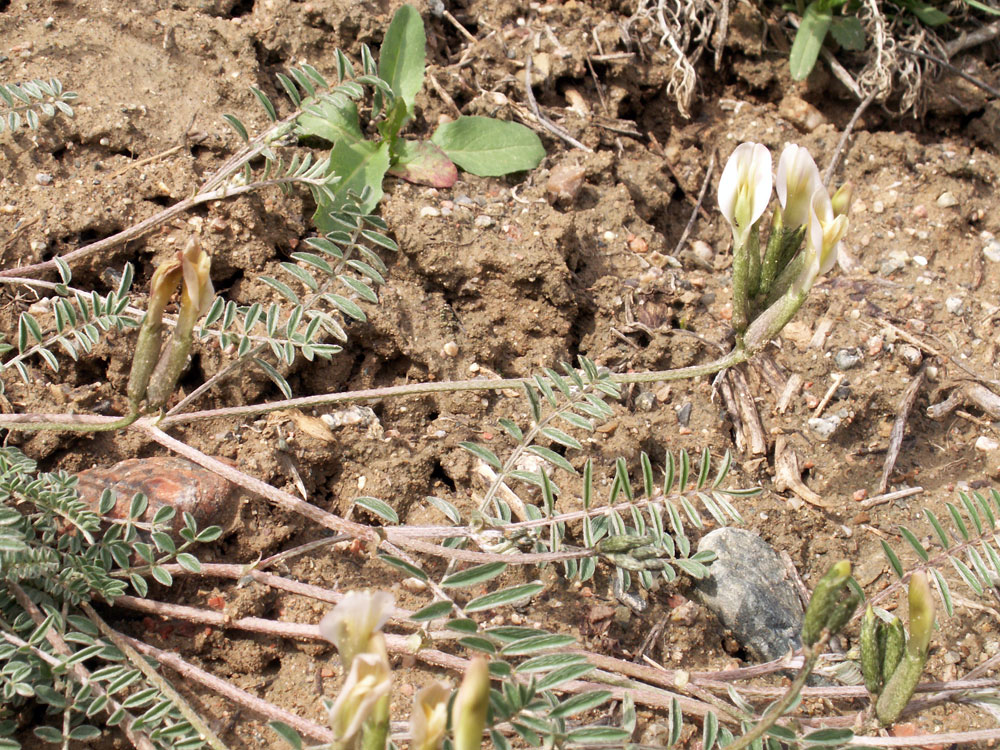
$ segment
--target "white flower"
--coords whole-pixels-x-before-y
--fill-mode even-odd
[[[353,660],[350,671],[338,697],[329,709],[330,722],[337,741],[345,743],[355,736],[371,713],[379,699],[388,695],[391,688],[391,671],[384,654],[362,653]]]
[[[782,219],[785,228],[794,230],[808,222],[810,201],[817,189],[823,186],[818,169],[812,157],[805,148],[787,143],[779,159],[775,188],[782,208]]]
[[[764,145],[748,142],[738,146],[731,155],[722,173],[719,186],[719,208],[732,227],[736,249],[742,249],[751,228],[763,214],[770,200],[772,185],[771,167],[772,161],[770,153]]]
[[[825,187],[821,187],[814,192],[810,202],[806,237],[805,256],[805,264],[801,273],[795,283],[796,290],[802,292],[808,291],[818,275],[828,272],[836,262],[839,250],[839,245],[848,227],[848,219],[846,215],[835,216],[831,200]]]
[[[319,629],[322,636],[335,644],[346,668],[350,668],[354,657],[369,650],[369,642],[373,634],[380,630],[389,617],[394,605],[393,596],[386,592],[354,591],[348,593],[320,622]]]
[[[450,688],[445,682],[435,681],[422,688],[415,694],[410,719],[410,750],[437,750],[440,746],[446,730],[448,717],[447,711]]]

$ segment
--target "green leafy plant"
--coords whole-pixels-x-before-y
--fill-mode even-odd
[[[38,79],[18,84],[0,84],[0,134],[6,129],[13,133],[25,125],[32,130],[37,130],[40,126],[39,112],[48,117],[53,117],[60,113],[71,118],[74,113],[71,105],[77,98],[76,92],[64,91],[60,79],[52,78],[47,81]]]
[[[789,55],[789,64],[793,80],[804,80],[812,70],[828,33],[845,49],[857,51],[865,48],[865,36],[863,28],[857,16],[845,14],[856,12],[859,3],[850,0],[813,0],[805,9]],[[839,9],[843,11],[844,15],[835,16],[833,12]]]
[[[148,594],[148,577],[168,587],[174,579],[164,566],[175,562],[190,571],[199,571],[201,564],[192,552],[195,544],[216,540],[223,531],[218,527],[198,528],[194,518],[187,516],[178,540],[170,532],[175,511],[171,506],[161,507],[149,522],[141,521],[147,509],[147,498],[140,494],[131,499],[125,521],[109,525],[101,523],[119,500],[107,489],[95,509],[82,502],[76,491],[76,479],[62,472],[39,472],[34,462],[14,448],[1,448],[0,453],[0,711],[0,748],[11,750],[21,746],[11,737],[19,727],[13,716],[30,699],[42,707],[46,719],[32,730],[39,739],[55,744],[96,739],[102,731],[91,722],[96,719],[107,726],[121,725],[130,737],[142,736],[156,748],[202,746],[202,725],[190,722],[174,693],[146,676],[147,664],[140,663],[103,630],[104,623],[89,606],[90,601],[113,603],[131,587],[140,597]]]
[[[382,43],[377,64],[366,47],[362,54],[363,75],[356,80],[376,86],[370,115],[378,132],[379,140],[366,140],[357,105],[344,97],[314,101],[304,78],[281,77],[287,93],[297,102],[302,99],[305,113],[297,120],[296,133],[301,137],[319,138],[332,143],[328,170],[342,178],[332,195],[320,200],[315,221],[324,232],[331,229],[324,217],[332,210],[338,210],[347,194],[367,192],[360,208],[370,212],[382,197],[382,181],[386,174],[435,187],[450,187],[457,178],[456,166],[480,176],[497,176],[534,168],[546,154],[539,138],[525,126],[484,117],[462,117],[439,126],[429,141],[409,140],[399,135],[414,113],[415,99],[424,84],[426,38],[422,18],[412,6],[403,5],[395,14]],[[350,71],[350,62],[341,57],[341,77]]]

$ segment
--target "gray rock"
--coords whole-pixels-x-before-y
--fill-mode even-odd
[[[808,425],[821,439],[826,440],[836,431],[842,420],[837,414],[833,414],[826,417],[813,417],[808,420]]]
[[[834,356],[834,363],[839,370],[848,370],[857,366],[861,363],[863,355],[858,348],[850,348],[846,349],[841,349],[836,352]]]
[[[701,601],[755,658],[766,661],[773,660],[800,646],[800,635],[804,612],[794,586],[786,577],[785,567],[777,553],[755,533],[742,529],[722,528],[710,533],[701,539],[697,549],[714,551],[718,558],[709,566],[710,576],[696,583],[696,591]]]

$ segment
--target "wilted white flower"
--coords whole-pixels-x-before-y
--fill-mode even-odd
[[[394,598],[387,592],[354,591],[348,593],[320,622],[319,629],[322,636],[335,644],[346,668],[350,668],[355,657],[369,649],[369,643],[373,634],[380,630],[389,617],[394,605]]]
[[[183,296],[189,298],[199,316],[206,313],[214,300],[215,294],[213,285],[210,278],[211,258],[201,247],[196,237],[192,237],[180,255],[183,278]]]
[[[410,720],[410,750],[437,750],[440,746],[446,730],[448,715],[447,710],[450,688],[445,682],[435,681],[420,689],[414,696]]]
[[[844,214],[835,216],[831,200],[825,187],[820,187],[814,193],[810,201],[805,250],[805,265],[795,284],[797,291],[808,291],[818,275],[828,272],[836,262],[840,243],[848,227],[848,217]]]
[[[357,735],[365,721],[371,714],[377,702],[383,697],[389,694],[391,687],[391,672],[385,654],[361,653],[354,658],[347,678],[336,700],[329,709],[330,722],[337,741],[346,743]]]
[[[823,187],[818,168],[808,150],[795,144],[786,144],[779,159],[775,187],[782,210],[782,218],[785,229],[796,229],[808,222],[810,201],[817,189]]]
[[[719,186],[719,208],[732,227],[736,249],[742,249],[751,228],[763,214],[769,202],[772,188],[772,178],[771,174],[772,160],[769,150],[761,144],[748,142],[739,145],[731,155],[722,173]]]

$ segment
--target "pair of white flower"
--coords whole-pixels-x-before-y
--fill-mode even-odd
[[[365,722],[376,713],[376,707],[390,695],[392,678],[384,638],[380,631],[394,609],[394,598],[386,592],[353,591],[349,593],[319,622],[320,633],[337,647],[348,675],[338,697],[329,708],[330,722],[338,743],[343,747],[358,746]],[[447,726],[447,707],[451,689],[445,682],[434,681],[415,693],[410,721],[411,750],[437,750],[441,745]],[[387,710],[383,719],[388,722]]]
[[[792,288],[797,293],[807,292],[819,274],[828,272],[836,262],[840,243],[847,229],[846,207],[835,208],[812,157],[805,148],[787,143],[780,157],[774,186],[781,206],[780,220],[784,230],[793,230],[806,225],[805,263]],[[769,150],[761,144],[746,142],[736,148],[725,166],[719,185],[719,208],[732,227],[735,253],[741,251],[746,245],[749,236],[770,202],[772,189],[772,159]]]

